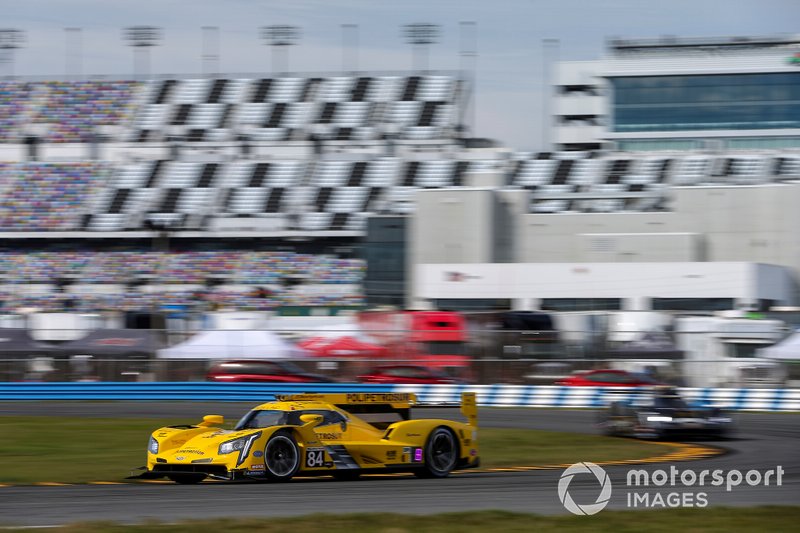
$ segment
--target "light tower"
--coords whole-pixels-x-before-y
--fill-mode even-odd
[[[477,126],[477,60],[478,56],[477,45],[477,23],[474,21],[461,21],[459,24],[461,32],[460,61],[461,78],[468,82],[471,89],[471,99],[465,104],[470,112],[464,114],[469,117],[469,130],[472,136],[476,136]]]
[[[412,69],[419,71],[423,71],[428,69],[428,46],[438,41],[440,27],[438,25],[429,23],[412,23],[403,26],[403,33],[408,43],[412,45],[413,59]]]
[[[220,55],[220,36],[219,27],[215,26],[202,26],[202,70],[204,76],[214,77],[220,71],[219,67]]]
[[[142,25],[128,27],[123,30],[123,37],[133,49],[134,53],[134,76],[138,79],[147,79],[150,74],[150,48],[157,46],[162,38],[162,31],[160,27]]]
[[[342,68],[343,72],[350,72],[354,74],[358,71],[358,48],[359,44],[358,39],[358,32],[359,28],[357,24],[341,24],[342,32]]]
[[[25,41],[25,34],[23,30],[8,28],[0,28],[0,62],[7,65],[7,76],[12,79],[14,75],[14,57],[15,51],[23,46]]]
[[[78,27],[65,27],[65,73],[68,78],[79,78],[82,74],[82,29]]]
[[[284,25],[269,25],[261,28],[261,37],[265,45],[272,47],[272,68],[273,74],[277,72],[288,73],[289,69],[288,52],[288,47],[295,44],[300,36],[300,30],[298,26]],[[282,68],[276,68],[279,54],[282,56]]]
[[[553,112],[550,108],[552,87],[551,86],[551,76],[554,66],[558,60],[558,51],[560,43],[559,39],[551,38],[542,39],[542,108],[541,123],[542,127],[541,138],[542,151],[547,151],[552,149],[550,136],[550,132],[553,125]]]

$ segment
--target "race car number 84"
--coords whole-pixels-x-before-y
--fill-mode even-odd
[[[313,468],[318,467],[322,467],[324,464],[324,450],[320,449],[316,450],[311,449],[307,451],[306,458],[306,467]]]

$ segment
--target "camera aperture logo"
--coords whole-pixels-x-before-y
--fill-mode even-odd
[[[576,515],[593,515],[603,510],[610,500],[612,491],[612,486],[610,478],[603,468],[591,462],[580,462],[572,465],[565,469],[559,480],[558,487],[558,494],[561,502],[567,510]],[[594,504],[577,504],[571,496],[568,490],[574,475],[592,473],[602,488]]]
[[[721,469],[696,471],[691,469],[679,470],[674,466],[664,469],[629,469],[626,476],[626,500],[628,508],[650,508],[707,507],[709,503],[709,490],[715,490],[717,494],[729,492],[743,484],[751,487],[762,486],[782,487],[785,470],[779,465],[775,468],[764,471],[754,470],[742,471],[734,469],[725,471]],[[569,466],[561,475],[558,485],[558,495],[561,502],[568,511],[576,515],[594,515],[603,510],[609,503],[612,492],[612,483],[610,477],[602,467],[590,462],[581,462]],[[573,478],[580,474],[592,474],[600,485],[600,492],[593,504],[577,504],[568,491]]]

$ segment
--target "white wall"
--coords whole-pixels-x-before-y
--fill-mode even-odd
[[[537,263],[493,264],[420,264],[416,268],[413,291],[417,301],[436,299],[479,299],[502,298],[528,300],[547,298],[620,298],[629,300],[629,310],[646,309],[643,304],[651,298],[731,298],[745,302],[769,299],[784,304],[791,293],[791,280],[787,271],[774,266],[743,262],[662,262],[658,263]],[[458,282],[453,280],[452,272],[460,273]]]

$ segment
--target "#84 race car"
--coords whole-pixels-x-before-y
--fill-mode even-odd
[[[718,408],[707,406],[690,404],[683,399],[675,387],[667,386],[659,386],[632,392],[629,398],[611,403],[607,411],[601,414],[599,425],[607,434],[612,435],[657,439],[668,437],[702,437],[723,438],[729,435],[732,430],[733,422],[730,416]]]
[[[360,474],[393,471],[412,472],[419,477],[446,477],[452,470],[479,467],[477,428],[477,407],[474,393],[462,393],[461,412],[467,419],[466,423],[437,419],[410,419],[411,407],[418,404],[415,395],[408,393],[357,393],[353,394],[305,394],[276,397],[276,401],[257,406],[243,417],[232,430],[220,429],[225,420],[219,415],[206,415],[200,424],[162,427],[151,434],[147,451],[147,463],[134,478],[167,478],[178,483],[196,483],[208,478],[226,480],[250,479],[288,482],[295,475],[330,475],[338,479],[356,479]],[[385,420],[392,417],[399,421]]]

